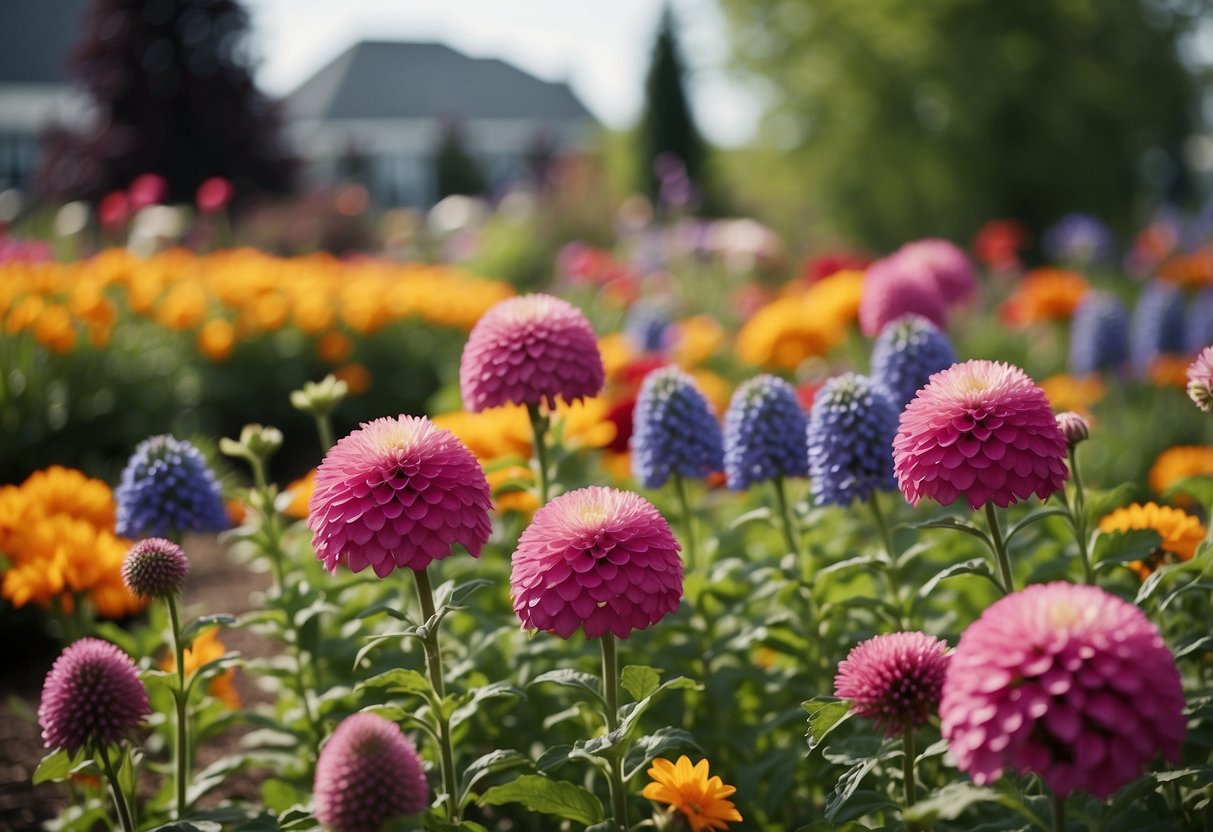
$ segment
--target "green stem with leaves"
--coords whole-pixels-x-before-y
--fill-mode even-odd
[[[534,456],[538,489],[538,495],[540,507],[547,504],[550,489],[547,435],[550,424],[550,418],[541,411],[539,404],[527,404],[527,410],[533,434]]]
[[[429,677],[434,697],[431,706],[435,719],[440,754],[443,785],[446,795],[448,821],[459,824],[461,812],[458,803],[458,794],[449,716],[446,711],[444,677],[437,624],[427,629],[423,642]],[[432,588],[426,570],[414,570],[415,582],[423,620],[421,625],[425,626],[437,615]]]
[[[986,502],[985,507],[985,512],[989,527],[990,537],[1001,578],[1002,588],[1005,595],[1014,592],[1014,580],[1009,557],[999,521],[996,508],[992,502]]]
[[[887,557],[887,562],[884,568],[880,570],[889,596],[889,601],[897,611],[899,626],[904,629],[909,627],[903,604],[898,594],[898,559],[894,546],[890,529],[880,505],[878,492],[873,491],[868,501],[876,525],[879,531]]]
[[[180,620],[175,597],[170,596],[165,599],[170,618],[177,679],[177,685],[173,691],[176,724],[175,741],[175,776],[176,816],[179,820],[187,814],[187,788],[190,764],[188,725],[188,691],[184,658],[185,646],[180,625]]]
[[[699,564],[698,543],[696,533],[695,518],[686,480],[681,475],[675,474],[673,478],[684,521],[686,540],[687,565],[689,570],[695,570]]]
[[[619,723],[619,672],[617,650],[614,636],[610,631],[601,636],[603,675],[603,690],[606,706],[604,715],[608,734],[617,730]],[[614,818],[619,827],[626,830],[628,826],[627,813],[627,798],[623,775],[623,761],[621,755],[617,754],[610,759],[609,782]]]
[[[135,826],[127,799],[119,779],[117,771],[110,759],[108,747],[102,744],[98,750],[103,770],[110,785],[113,800],[124,832],[135,832]]]
[[[1086,524],[1085,495],[1080,472],[1076,460],[1076,445],[1071,445],[1069,449],[1069,457],[1070,469],[1074,485],[1072,502],[1066,501],[1083,568],[1085,582],[1089,584],[1095,584],[1095,575],[1090,559],[1089,542]]]
[[[772,480],[775,491],[778,511],[785,544],[789,552],[795,554],[798,558],[802,558],[795,527],[786,493],[785,482],[783,476],[777,476]]]

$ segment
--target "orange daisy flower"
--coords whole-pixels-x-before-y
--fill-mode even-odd
[[[1168,555],[1181,561],[1192,560],[1196,548],[1205,537],[1206,531],[1198,518],[1179,509],[1150,502],[1143,504],[1136,503],[1115,510],[1100,520],[1099,529],[1105,532],[1124,532],[1136,530],[1153,530],[1161,536],[1161,545],[1146,560],[1129,562],[1128,566],[1143,579],[1168,560]]]
[[[655,759],[648,773],[653,782],[646,785],[642,793],[645,798],[669,805],[683,814],[694,832],[706,830],[726,830],[729,822],[741,822],[743,818],[728,797],[735,793],[735,787],[724,784],[719,776],[709,776],[709,762],[705,759],[693,765],[684,754],[675,763],[663,758]]]

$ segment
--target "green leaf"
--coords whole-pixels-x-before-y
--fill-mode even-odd
[[[478,758],[464,768],[459,789],[461,797],[460,805],[464,804],[481,779],[495,773],[522,766],[530,767],[532,764],[529,758],[514,749],[497,749]]]
[[[727,528],[732,531],[750,523],[762,521],[769,524],[772,520],[772,513],[770,507],[761,507],[745,513],[739,516],[732,521]]]
[[[275,812],[282,814],[296,806],[307,802],[311,796],[310,792],[304,790],[282,779],[272,778],[264,781],[259,789],[263,805]],[[282,822],[283,818],[281,816],[278,821]]]
[[[481,704],[489,699],[500,698],[526,698],[523,691],[506,682],[497,682],[476,688],[469,694],[461,698],[459,706],[454,709],[450,716],[452,730],[480,711]]]
[[[986,531],[972,523],[952,516],[944,516],[912,525],[913,528],[922,529],[948,529],[962,532],[978,538],[993,552],[995,547]]]
[[[863,779],[877,764],[878,758],[869,758],[861,761],[853,766],[839,778],[834,789],[827,797],[824,817],[833,822],[855,793]]]
[[[808,714],[809,729],[806,736],[810,750],[817,748],[827,735],[851,715],[851,704],[850,700],[821,696],[802,702],[802,707]]]
[[[624,740],[633,738],[637,734],[640,716],[646,711],[659,694],[674,690],[700,690],[704,687],[694,680],[686,677],[676,677],[661,684],[650,694],[637,702],[626,705],[621,709],[623,718],[618,730]]]
[[[987,578],[990,582],[995,582],[994,576],[986,559],[982,558],[975,558],[949,565],[924,582],[918,593],[920,598],[927,598],[937,585],[944,580],[963,574],[972,574]]]
[[[1203,506],[1213,505],[1213,476],[1203,475],[1197,475],[1184,478],[1174,483],[1166,489],[1164,496],[1169,498],[1177,494],[1185,494]]]
[[[542,775],[524,775],[512,782],[492,787],[481,796],[478,802],[482,805],[498,805],[506,803],[518,803],[531,811],[553,815],[585,825],[597,823],[604,819],[604,811],[600,800],[585,788],[566,781],[556,781]]]
[[[358,684],[355,688],[355,693],[370,688],[383,688],[393,693],[428,695],[432,690],[429,679],[417,670],[397,668],[376,675]]]
[[[598,676],[568,668],[564,668],[543,673],[536,677],[529,683],[528,687],[543,683],[552,683],[568,687],[581,689],[590,692],[605,708],[606,702],[601,692],[601,683]]]
[[[880,568],[885,568],[887,564],[887,558],[868,554],[852,557],[817,570],[816,575],[819,579],[824,576],[863,566],[876,565]]]
[[[966,783],[952,783],[944,787],[929,797],[906,809],[903,814],[903,819],[910,823],[930,824],[939,820],[956,820],[971,807],[983,803],[996,803],[1006,806],[1012,800],[1009,796],[990,788],[980,787]]]
[[[1103,569],[1145,559],[1161,545],[1161,537],[1157,531],[1144,529],[1124,532],[1111,532],[1095,531],[1092,557],[1096,570]]]
[[[1068,516],[1069,512],[1065,508],[1053,507],[1046,507],[1034,511],[1010,527],[1005,536],[1004,542],[1008,547],[1011,541],[1018,533],[1031,525],[1053,516]]]
[[[1084,509],[1087,516],[1087,528],[1097,528],[1099,520],[1115,508],[1119,507],[1130,501],[1137,489],[1136,483],[1126,482],[1111,489],[1098,490],[1089,488],[1084,489]]]
[[[83,758],[82,752],[72,755],[61,749],[50,753],[41,760],[34,773],[32,779],[33,784],[37,785],[46,782],[55,782],[66,780],[70,775],[75,767],[79,765]]]
[[[184,643],[189,643],[202,631],[212,626],[231,627],[238,625],[238,620],[236,616],[228,614],[215,614],[197,617],[182,630],[181,638]]]
[[[654,759],[664,756],[673,751],[686,751],[691,750],[702,753],[702,749],[691,734],[682,729],[671,727],[664,727],[656,731],[648,733],[637,739],[627,754],[625,765],[625,780],[629,781],[647,769]]]
[[[660,672],[650,666],[628,665],[622,669],[620,685],[636,700],[640,700],[652,694],[660,686]]]

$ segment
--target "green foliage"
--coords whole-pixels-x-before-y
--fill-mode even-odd
[[[765,123],[766,138],[787,152],[785,169],[824,226],[881,249],[927,235],[967,240],[981,223],[994,216],[1014,216],[1038,231],[1071,210],[1089,211],[1127,232],[1141,198],[1182,195],[1185,181],[1178,149],[1193,126],[1197,87],[1179,57],[1179,41],[1196,15],[1184,7],[1141,0],[1085,0],[1051,3],[976,3],[965,0],[876,0],[859,4],[842,0],[723,0],[737,66],[764,79],[772,104]]]

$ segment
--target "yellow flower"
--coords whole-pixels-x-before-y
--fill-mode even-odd
[[[212,361],[221,362],[229,358],[234,347],[235,341],[235,333],[231,324],[223,319],[213,319],[206,322],[199,331],[197,342],[198,348],[201,353]]]
[[[204,318],[207,306],[207,296],[200,284],[193,282],[183,282],[173,287],[159,302],[155,319],[160,325],[172,330],[181,331],[194,328],[200,324]]]
[[[48,304],[34,325],[34,333],[37,340],[53,352],[60,354],[68,352],[74,348],[77,338],[69,311],[65,306],[58,304]]]
[[[844,270],[816,283],[806,290],[780,297],[760,309],[742,327],[737,336],[736,349],[738,356],[747,363],[775,369],[794,370],[807,358],[826,354],[845,339],[847,329],[856,318],[862,289],[862,273]]]
[[[1153,530],[1161,536],[1160,550],[1154,553],[1145,561],[1132,561],[1127,565],[1143,579],[1164,562],[1166,554],[1170,554],[1182,561],[1191,560],[1196,548],[1205,537],[1206,531],[1198,518],[1178,509],[1149,502],[1144,504],[1136,503],[1116,510],[1100,519],[1099,529],[1105,532],[1123,532],[1135,530]]]
[[[1148,474],[1149,487],[1156,493],[1162,495],[1174,484],[1186,478],[1196,476],[1213,476],[1213,446],[1175,446],[1164,451],[1157,457]]]
[[[678,321],[673,327],[674,335],[672,350],[676,362],[685,369],[695,367],[712,357],[725,341],[725,329],[714,319],[706,315],[698,315]]]
[[[1090,408],[1101,400],[1105,394],[1105,386],[1098,376],[1093,375],[1081,379],[1065,374],[1057,374],[1041,380],[1040,384],[1053,410],[1058,412],[1075,411],[1087,418],[1091,417]]]
[[[202,666],[219,658],[226,654],[227,650],[223,642],[218,639],[218,627],[211,627],[196,635],[191,646],[185,649],[183,655],[185,672],[187,679]],[[239,695],[234,686],[234,677],[236,668],[232,667],[212,678],[208,686],[208,693],[218,699],[228,708],[233,710],[239,707],[240,701]],[[163,668],[171,672],[176,670],[176,659],[170,654],[163,663]]]
[[[34,325],[39,319],[42,314],[46,304],[42,297],[35,295],[26,295],[9,310],[5,324],[8,334],[17,334],[24,331]]]
[[[598,342],[599,350],[603,363],[605,377],[609,380],[615,380],[636,357],[636,353],[626,335],[622,333],[613,333],[602,337]]]
[[[729,822],[744,820],[732,802],[726,799],[735,793],[735,787],[725,785],[719,776],[709,776],[709,765],[706,759],[692,766],[688,756],[682,755],[675,764],[664,758],[656,758],[647,773],[653,781],[644,787],[642,794],[645,798],[668,805],[684,814],[693,832],[708,830],[726,830]]]

